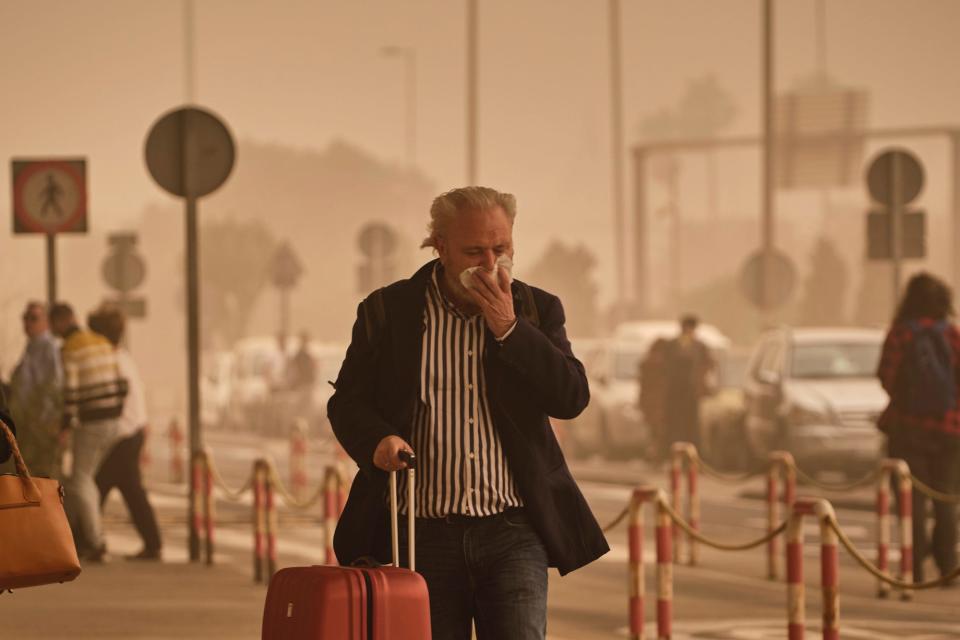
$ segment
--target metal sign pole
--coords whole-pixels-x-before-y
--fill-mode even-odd
[[[902,178],[903,174],[900,154],[893,154],[891,161],[891,239],[892,275],[893,295],[892,300],[895,308],[899,295],[902,278],[902,255],[903,215],[904,205],[902,196],[903,192]]]
[[[57,296],[56,250],[56,234],[47,232],[46,237],[47,280],[47,294],[48,308],[55,304]]]
[[[199,302],[198,289],[198,243],[196,198],[189,195],[186,199],[186,235],[187,309],[188,375],[188,424],[190,461],[201,448],[201,440],[199,414],[199,329],[198,306]],[[191,561],[200,561],[200,544],[197,528],[190,525],[189,550]],[[196,516],[194,499],[188,499],[188,522],[193,523]],[[196,478],[190,473],[190,497],[199,489],[195,485]]]

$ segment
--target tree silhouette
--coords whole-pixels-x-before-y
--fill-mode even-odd
[[[201,326],[203,344],[210,346],[218,342],[227,346],[245,336],[251,312],[264,288],[269,282],[268,268],[276,250],[277,242],[268,227],[258,219],[246,220],[225,219],[205,222],[200,228]]]
[[[592,273],[596,265],[596,259],[591,251],[583,245],[569,246],[558,240],[552,240],[540,258],[524,276],[533,285],[544,289],[559,296],[563,302],[566,316],[566,329],[571,336],[588,337],[596,334],[597,326],[597,287]]]
[[[800,323],[807,326],[825,326],[847,324],[847,315],[844,308],[849,280],[847,267],[832,241],[825,237],[820,237],[816,243],[810,257],[811,263],[811,270],[804,284],[803,296],[800,303],[799,314]]]

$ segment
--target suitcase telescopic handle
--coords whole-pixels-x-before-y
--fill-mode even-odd
[[[407,483],[406,481],[407,497],[408,560],[410,571],[415,570],[415,509],[414,505],[415,487],[415,476],[416,458],[413,453],[404,450],[397,453],[400,460],[406,463]],[[399,535],[397,489],[396,470],[389,474],[390,492],[390,504],[392,555],[392,566],[400,567],[399,556]]]

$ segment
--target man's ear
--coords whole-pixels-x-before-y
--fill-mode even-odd
[[[445,264],[448,256],[448,247],[446,242],[444,238],[438,237],[436,240],[435,248],[441,263]]]

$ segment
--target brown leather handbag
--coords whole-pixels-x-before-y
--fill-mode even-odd
[[[63,507],[63,487],[57,480],[31,477],[20,452],[12,431],[0,419],[0,429],[10,446],[18,475],[0,474],[0,590],[12,589],[71,581],[79,575],[81,569],[70,528]]]

